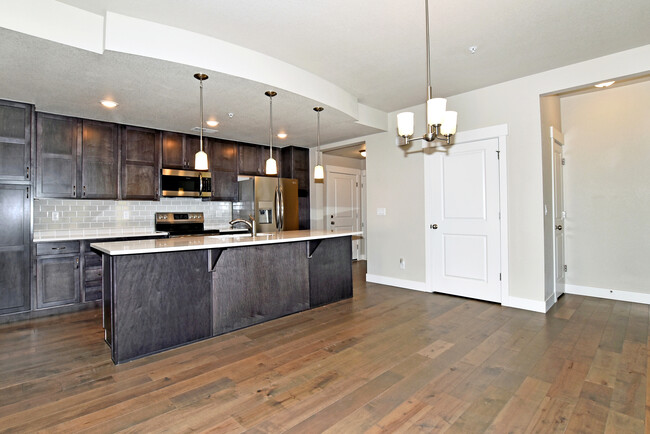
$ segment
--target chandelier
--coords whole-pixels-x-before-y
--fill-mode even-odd
[[[398,135],[405,141],[399,144],[406,144],[416,140],[423,140],[430,143],[437,140],[450,144],[450,138],[456,133],[457,119],[457,112],[453,111],[446,111],[446,104],[447,102],[445,98],[433,98],[432,94],[430,62],[429,11],[428,0],[425,0],[426,32],[427,89],[426,119],[427,123],[426,132],[422,137],[412,137],[414,132],[414,112],[402,112],[397,115],[397,123]]]

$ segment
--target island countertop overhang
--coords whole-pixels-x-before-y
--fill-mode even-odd
[[[295,231],[287,231],[265,234],[258,234],[255,238],[249,235],[231,236],[199,236],[128,241],[91,243],[91,247],[105,254],[113,256],[195,250],[242,247],[249,246],[285,243],[351,236],[359,236],[364,234],[360,231],[347,231],[333,232],[322,230],[299,230]]]

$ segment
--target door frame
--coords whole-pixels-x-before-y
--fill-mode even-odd
[[[323,207],[323,214],[324,230],[328,232],[329,228],[327,215],[330,215],[329,208],[327,186],[328,181],[330,178],[331,172],[336,172],[343,173],[355,176],[356,181],[355,194],[355,199],[358,211],[356,219],[356,230],[359,231],[361,227],[362,218],[361,187],[361,169],[330,165],[325,165],[325,179],[323,195],[324,206]],[[352,236],[353,246],[356,241],[357,249],[357,261],[361,253],[360,250],[361,237]]]
[[[559,130],[550,125],[551,164],[551,169],[552,185],[551,192],[552,196],[551,205],[551,211],[553,222],[552,252],[553,264],[553,293],[554,303],[558,301],[557,286],[557,268],[557,256],[555,230],[556,197],[555,192],[556,181],[555,170],[554,148],[556,143],[562,148],[562,158],[564,158],[564,134]],[[564,255],[566,255],[566,228],[564,218],[562,223],[564,226],[563,231],[564,242],[563,240]],[[564,174],[562,188],[564,193]],[[566,203],[564,203],[564,208],[563,213],[566,209]],[[564,279],[566,288],[566,276],[565,274]],[[566,264],[566,256],[564,256],[565,262]]]
[[[500,245],[501,279],[500,283],[501,291],[501,305],[510,305],[509,298],[508,229],[507,174],[507,153],[506,138],[508,134],[508,124],[502,124],[494,126],[460,132],[455,135],[453,141],[455,147],[461,147],[465,143],[497,138],[498,142],[499,158],[499,191],[500,213]],[[426,291],[433,293],[433,265],[430,255],[430,249],[432,245],[432,234],[428,227],[432,220],[431,210],[432,204],[430,186],[434,175],[427,170],[428,162],[432,155],[425,155],[423,161],[424,166],[425,220],[425,270],[426,278],[425,283]]]

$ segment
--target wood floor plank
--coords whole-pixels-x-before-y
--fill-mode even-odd
[[[365,262],[353,265],[354,298],[115,366],[110,360],[110,352],[103,340],[100,309],[0,325],[0,432],[235,432],[266,433],[289,432],[583,432],[644,432],[650,412],[650,310],[649,306],[564,294],[545,315],[452,296],[411,291],[365,282]]]

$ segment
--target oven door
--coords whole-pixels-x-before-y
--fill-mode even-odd
[[[202,192],[201,172],[184,170],[162,169],[161,174],[161,184],[162,196],[167,197],[200,197]]]

